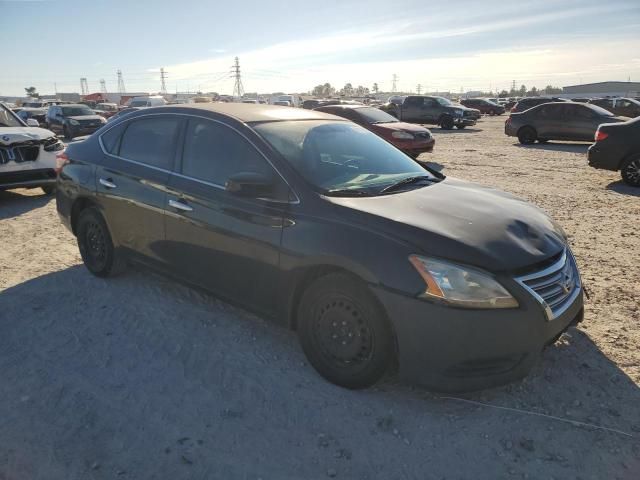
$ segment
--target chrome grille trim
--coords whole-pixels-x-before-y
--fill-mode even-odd
[[[559,260],[550,266],[540,271],[518,277],[514,279],[533,296],[543,308],[549,321],[553,320],[564,313],[573,303],[581,291],[581,282],[576,263],[571,251],[567,248]]]

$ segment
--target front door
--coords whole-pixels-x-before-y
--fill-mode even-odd
[[[177,170],[170,178],[166,209],[166,230],[165,253],[174,270],[187,280],[202,286],[230,299],[247,303],[266,313],[274,312],[279,263],[279,252],[283,222],[283,212],[288,206],[288,192],[283,194],[283,203],[274,198],[265,199],[241,197],[226,190],[225,185],[228,177],[241,172],[261,173],[283,184],[283,193],[287,186],[263,155],[239,132],[222,123],[207,119],[194,117],[189,119],[184,138],[182,160]]]
[[[101,136],[102,143],[106,151],[102,164],[98,167],[96,175],[96,190],[112,235],[118,245],[152,260],[163,261],[159,249],[164,237],[164,209],[166,201],[166,185],[175,160],[178,138],[184,121],[180,116],[164,115],[138,117],[113,128]]]

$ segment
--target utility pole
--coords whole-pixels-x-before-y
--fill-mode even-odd
[[[58,83],[54,82],[54,91],[57,98],[58,91],[57,90],[57,84]]]
[[[82,95],[88,95],[89,93],[88,85],[87,80],[85,77],[81,77],[83,78],[80,78],[81,94]]]
[[[107,92],[105,79],[100,79],[100,87],[101,93],[106,94]]]
[[[117,70],[118,88],[118,93],[122,95],[122,94],[126,93],[126,91],[123,79],[122,71],[119,69]]]
[[[395,93],[397,90],[397,84],[398,78],[397,74],[394,73],[392,77],[392,93]]]
[[[420,84],[418,84],[416,88],[417,94],[420,95],[422,91],[422,85]]]
[[[234,97],[242,98],[243,94],[244,94],[244,90],[241,78],[241,73],[239,61],[238,57],[235,57],[235,61],[232,67],[232,72],[235,79],[233,94]]]
[[[166,73],[163,67],[160,69],[161,83],[161,88],[160,92],[161,94],[165,94],[167,93],[166,89],[166,85],[167,71]]]

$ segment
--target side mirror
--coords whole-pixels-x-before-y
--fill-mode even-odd
[[[271,197],[275,189],[275,185],[271,177],[258,173],[248,172],[240,172],[228,178],[225,185],[225,190],[238,196],[255,198],[264,197]]]
[[[40,125],[38,121],[36,119],[32,118],[28,118],[26,121],[27,125],[31,127],[39,127]]]

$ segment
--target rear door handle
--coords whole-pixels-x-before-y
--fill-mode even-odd
[[[99,181],[100,184],[109,189],[112,189],[117,188],[117,185],[111,181],[113,180],[111,179],[106,179],[100,178]]]
[[[193,211],[193,208],[185,203],[181,201],[171,200],[169,200],[169,206],[170,206],[178,210],[189,212]]]

